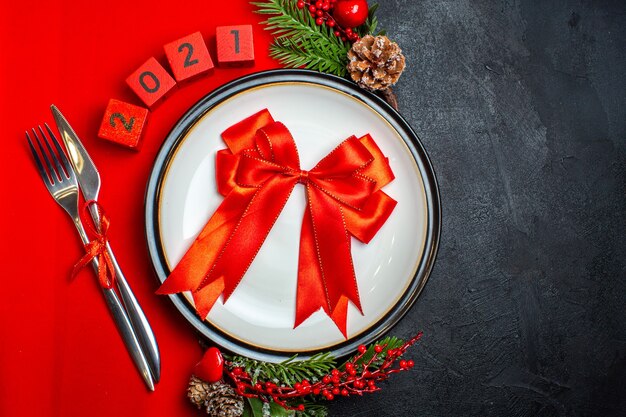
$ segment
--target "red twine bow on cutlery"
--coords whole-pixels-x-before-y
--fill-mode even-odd
[[[367,244],[383,225],[397,203],[380,189],[395,178],[387,160],[369,134],[359,139],[353,136],[345,140],[309,171],[301,169],[296,145],[289,131],[282,123],[274,121],[269,111],[265,109],[227,129],[221,136],[229,148],[218,152],[216,162],[217,189],[225,198],[186,253],[157,292],[165,295],[191,290],[198,314],[204,319],[222,293],[226,302],[236,288],[258,252],[296,185],[300,183],[306,187],[307,204],[302,223],[299,253],[295,328],[321,307],[331,318],[347,338],[347,307],[350,300],[363,315],[351,253],[351,235]]]
[[[85,254],[74,266],[72,273],[72,279],[76,277],[82,269],[90,263],[96,257],[99,263],[98,270],[98,277],[100,284],[103,288],[112,289],[115,279],[115,272],[112,260],[107,249],[107,233],[110,225],[110,221],[98,203],[93,199],[84,203],[81,214],[83,218],[89,218],[88,227],[94,238],[84,245],[85,250]],[[94,224],[88,209],[92,204],[96,207],[100,220],[99,225]]]

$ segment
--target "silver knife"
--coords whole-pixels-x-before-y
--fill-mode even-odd
[[[113,262],[116,275],[116,282],[129,319],[141,347],[142,355],[147,363],[152,380],[157,383],[160,378],[160,356],[158,346],[153,332],[144,313],[129,286],[109,245],[107,245],[108,252]],[[89,155],[76,134],[58,108],[52,104],[51,110],[57,126],[69,155],[70,161],[75,171],[85,201],[93,200],[97,201],[101,183],[99,173]],[[96,206],[90,205],[90,212],[95,224],[99,224],[99,216]],[[141,372],[141,357],[133,357]]]

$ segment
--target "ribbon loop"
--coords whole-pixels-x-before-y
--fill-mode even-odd
[[[82,218],[88,218],[87,226],[94,238],[84,245],[85,253],[81,258],[74,266],[71,276],[73,280],[80,271],[96,258],[98,261],[98,277],[100,285],[104,288],[111,289],[115,281],[115,271],[112,260],[108,252],[107,247],[108,238],[107,235],[110,224],[110,220],[106,215],[99,204],[94,200],[90,200],[83,204],[81,212]],[[96,207],[100,221],[98,225],[94,223],[89,213],[89,209],[92,205]]]
[[[391,213],[396,203],[379,189],[394,178],[387,161],[369,135],[359,139],[353,136],[345,140],[310,170],[301,169],[297,148],[289,131],[281,122],[275,122],[266,109],[228,128],[222,135],[229,149],[219,152],[216,166],[218,189],[226,197],[184,256],[157,292],[164,295],[191,290],[198,314],[204,319],[221,294],[225,302],[235,290],[267,237],[297,183],[305,185],[307,204],[301,229],[295,323],[295,328],[319,309],[323,309],[335,323],[343,335],[347,337],[347,308],[349,300],[363,314],[351,253],[351,235],[365,242],[373,237]]]

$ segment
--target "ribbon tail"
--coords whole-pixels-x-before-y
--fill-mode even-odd
[[[337,303],[330,317],[335,324],[346,339],[348,338],[347,331],[347,317],[348,297],[342,296]]]
[[[257,189],[236,188],[223,201],[182,258],[168,277],[156,292],[158,294],[172,294],[187,291],[197,291],[201,285],[211,284],[205,279],[226,243],[233,233],[242,215],[242,207],[246,207],[252,199]]]
[[[205,319],[215,303],[224,290],[224,280],[222,276],[202,288],[192,293],[195,308],[197,313],[201,319]]]
[[[304,214],[301,232],[298,265],[297,291],[296,302],[296,312],[294,328],[298,327],[302,323],[321,308],[328,314],[330,314],[330,309],[318,258],[313,228],[313,224],[309,207],[307,206]]]
[[[351,253],[351,238],[346,228],[342,207],[337,204],[321,190],[314,186],[308,186],[309,203],[319,264],[329,305],[331,318],[335,315],[334,321],[345,336],[346,332],[347,300],[351,301],[363,315]]]
[[[96,244],[93,240],[85,246],[85,254],[81,258],[74,266],[71,275],[72,281],[80,272],[84,268],[91,262],[93,258],[97,256],[97,251],[95,246]]]
[[[106,251],[106,247],[103,242],[102,251],[98,257],[100,267],[98,271],[99,279],[101,286],[108,289],[112,288],[115,281],[115,271],[112,260],[109,255]]]
[[[260,189],[254,188],[256,193],[247,206],[242,216],[215,262],[213,267],[207,275],[205,281],[198,289],[202,289],[207,284],[223,276],[224,282],[224,302],[230,297],[248,269],[264,242],[283,208],[296,183],[296,179],[278,176],[269,179]]]

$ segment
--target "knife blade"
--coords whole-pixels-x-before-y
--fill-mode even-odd
[[[144,313],[134,295],[108,243],[107,248],[114,265],[116,276],[116,281],[123,303],[144,355],[154,382],[158,382],[160,378],[160,355],[155,336]],[[101,183],[100,175],[93,161],[67,120],[55,105],[51,105],[51,110],[62,139],[68,152],[70,161],[75,171],[85,201],[98,200]],[[90,211],[95,224],[99,224],[99,215],[96,207],[92,205]]]

